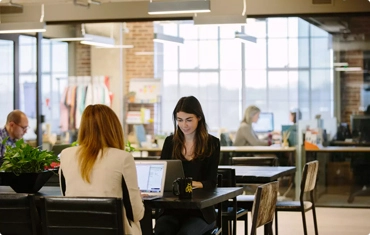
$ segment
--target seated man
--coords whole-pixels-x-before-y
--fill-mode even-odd
[[[26,134],[29,127],[28,124],[28,119],[26,115],[26,114],[19,110],[14,110],[8,114],[6,124],[4,128],[0,128],[0,165],[1,167],[3,157],[6,150],[6,146],[15,146],[15,142],[19,139],[20,139]],[[5,139],[6,139],[5,143],[3,143]]]

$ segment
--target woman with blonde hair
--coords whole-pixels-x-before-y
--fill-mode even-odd
[[[256,123],[258,121],[261,110],[256,106],[252,105],[248,107],[247,107],[245,111],[244,116],[242,120],[239,128],[235,136],[234,146],[266,146],[271,145],[271,141],[259,139],[252,127],[252,123]]]
[[[132,155],[124,150],[125,147],[122,126],[117,116],[112,109],[104,105],[97,104],[95,105],[90,105],[83,111],[78,137],[78,146],[68,148],[62,151],[60,157],[60,167],[59,171],[60,179],[60,184],[63,195],[68,196],[107,197],[118,197],[123,198],[124,206],[124,226],[125,234],[131,234],[138,235],[142,234],[140,226],[140,221],[144,215],[144,207],[138,185],[137,174],[134,160]]]

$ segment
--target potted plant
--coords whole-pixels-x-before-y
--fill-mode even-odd
[[[16,193],[37,193],[54,173],[52,166],[58,165],[59,160],[57,156],[53,154],[53,152],[36,148],[31,146],[21,139],[15,142],[16,147],[6,146],[6,151],[4,155],[2,166],[0,168],[0,177],[2,178],[3,184],[9,185]],[[3,143],[5,144],[6,138]]]

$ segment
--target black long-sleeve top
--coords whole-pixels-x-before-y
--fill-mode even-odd
[[[211,156],[200,159],[196,159],[192,161],[182,160],[185,177],[192,177],[193,181],[198,181],[202,183],[204,189],[208,190],[212,190],[216,187],[217,183],[217,173],[219,161],[220,153],[220,143],[219,139],[209,134],[208,148],[213,148],[214,150]],[[197,215],[202,216],[207,223],[211,223],[216,220],[216,216],[214,207],[212,206],[199,211],[187,212],[191,215]],[[167,137],[162,148],[161,159],[172,159],[173,157],[172,153],[173,149],[173,135]],[[173,211],[166,211],[164,214],[173,213]]]

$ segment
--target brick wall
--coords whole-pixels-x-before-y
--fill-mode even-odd
[[[361,85],[363,84],[363,73],[355,72],[341,72],[341,118],[342,122],[346,122],[350,125],[350,115],[353,113],[360,113],[359,109],[361,101],[360,92]],[[360,49],[356,51],[341,51],[341,60],[349,63],[350,67],[363,67],[363,53]]]
[[[153,35],[154,29],[153,22],[133,22],[131,23],[126,23],[126,27],[129,29],[129,33],[124,34],[124,40],[125,44],[129,44],[134,45],[134,48],[125,51],[125,69],[126,85],[125,83],[126,91],[123,93],[127,95],[129,84],[130,79],[135,78],[154,78],[154,56],[149,53],[154,51]],[[153,104],[132,104],[128,106],[131,111],[139,111],[142,107],[150,109],[152,119],[156,117],[154,106]],[[154,135],[154,124],[144,124],[145,129],[148,134]],[[150,52],[146,55],[137,55],[136,52]],[[132,127],[130,124],[127,128],[128,132],[132,132]],[[155,120],[156,122],[159,120]]]
[[[125,69],[127,85],[126,83],[127,89],[128,91],[128,86],[130,78],[154,78],[154,55],[136,55],[135,52],[153,52],[154,50],[153,35],[154,31],[153,22],[133,22],[131,23],[127,23],[126,25],[129,30],[129,32],[125,34],[125,39],[124,37],[125,44],[130,44],[134,45],[134,49],[126,50],[125,57],[126,64],[125,65],[126,69]]]
[[[75,45],[75,64],[76,62],[75,69],[75,76],[91,76],[91,47],[88,45],[81,44],[80,42],[76,42]]]

